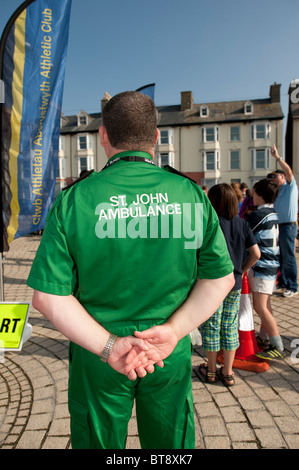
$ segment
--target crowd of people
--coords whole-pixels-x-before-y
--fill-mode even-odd
[[[254,308],[260,319],[260,327],[256,337],[259,350],[256,355],[264,360],[283,359],[284,346],[271,304],[271,296],[275,291],[287,299],[298,293],[297,277],[297,266],[295,256],[295,246],[297,234],[298,190],[294,176],[290,167],[280,156],[275,145],[271,149],[271,154],[281,167],[271,172],[263,179],[256,182],[251,191],[245,183],[217,184],[206,192],[218,216],[234,266],[235,285],[216,312],[201,326],[202,344],[207,354],[207,361],[199,366],[198,370],[205,377],[207,382],[214,383],[219,378],[228,386],[232,386],[234,382],[233,363],[238,344],[238,314],[240,302],[241,280],[243,273],[247,273]],[[223,350],[224,367],[217,371],[216,363],[219,350]]]

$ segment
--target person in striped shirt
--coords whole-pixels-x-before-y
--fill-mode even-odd
[[[253,306],[261,320],[261,326],[257,339],[258,345],[263,348],[256,355],[264,359],[283,359],[282,353],[284,349],[283,344],[276,321],[273,315],[271,304],[271,295],[275,290],[277,277],[280,265],[279,260],[279,234],[278,215],[274,210],[274,202],[279,192],[279,187],[274,180],[268,179],[264,179],[255,183],[253,187],[253,200],[258,209],[251,213],[247,219],[252,231],[255,236],[261,252],[261,257],[251,269],[248,274],[248,278],[253,298]]]

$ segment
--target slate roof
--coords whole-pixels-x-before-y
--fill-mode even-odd
[[[77,115],[65,116],[63,115],[61,123],[61,128],[60,133],[63,134],[75,133],[79,133],[98,132],[101,122],[101,113],[96,113],[90,114],[86,113],[90,121],[87,125],[83,125],[79,126],[77,125],[78,121]]]
[[[275,119],[281,119],[284,117],[280,103],[271,103],[270,97],[269,99],[251,100],[250,101],[253,105],[253,114],[244,114],[244,105],[249,101],[235,101],[211,103],[194,104],[191,110],[185,111],[181,111],[179,106],[158,107],[158,109],[160,116],[159,126],[172,126],[195,125],[201,125],[209,123],[240,122],[244,122],[256,120]],[[203,104],[208,107],[208,117],[200,117],[200,108]]]
[[[270,98],[265,99],[234,101],[194,104],[191,110],[181,111],[181,105],[161,106],[157,106],[159,117],[158,127],[169,127],[197,125],[202,125],[212,123],[230,123],[245,122],[259,120],[276,120],[283,119],[284,116],[282,111],[280,102],[272,103]],[[77,126],[77,115],[67,116],[62,116],[61,134],[78,133],[97,132],[101,123],[101,113],[96,113],[90,114],[86,113],[89,117],[90,121],[88,125]],[[244,114],[244,105],[249,101],[253,106],[253,114]],[[200,117],[200,109],[202,105],[208,106],[208,117]],[[299,105],[296,111],[299,117]]]

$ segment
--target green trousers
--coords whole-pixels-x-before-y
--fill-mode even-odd
[[[128,423],[131,417],[134,400],[136,401],[136,412],[139,437],[142,449],[193,449],[195,444],[195,433],[191,373],[191,344],[189,335],[180,341],[173,352],[164,362],[164,368],[156,367],[155,372],[135,381],[131,381],[125,376],[113,370],[107,363],[103,363],[99,357],[72,343],[70,344],[69,357],[70,368],[69,381],[69,409],[71,420],[71,437],[73,449],[125,449],[126,445]],[[145,321],[133,323],[106,323],[102,325],[113,333],[122,336],[130,335],[137,330],[143,331],[158,322]]]

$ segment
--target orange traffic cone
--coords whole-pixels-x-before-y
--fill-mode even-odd
[[[239,319],[239,339],[240,345],[237,351],[234,358],[243,360],[246,359],[252,359],[255,353],[259,351],[256,340],[254,328],[253,316],[251,304],[249,283],[248,280],[247,273],[244,273],[242,280],[242,287],[240,300]]]
[[[240,302],[239,317],[239,347],[236,352],[233,367],[239,369],[247,370],[257,372],[263,372],[269,369],[269,363],[262,360],[254,355],[259,351],[257,344],[255,334],[253,316],[252,308],[251,304],[250,291],[247,273],[244,273],[242,280],[242,286]],[[218,362],[223,363],[223,354],[218,355]]]

